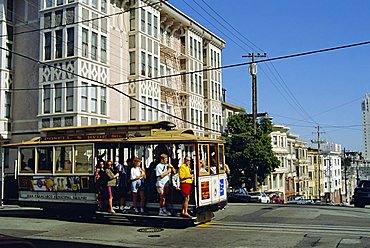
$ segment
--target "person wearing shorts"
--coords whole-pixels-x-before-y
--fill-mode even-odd
[[[113,209],[113,200],[112,187],[115,187],[117,182],[117,178],[119,177],[119,173],[114,174],[112,167],[113,167],[113,162],[109,160],[107,162],[107,167],[105,170],[106,173],[108,178],[107,186],[108,198],[108,212],[111,213],[115,213],[115,211]]]
[[[145,198],[144,189],[144,180],[145,172],[143,168],[141,168],[141,159],[140,159],[136,157],[132,160],[133,166],[131,169],[131,188],[133,201],[133,205],[135,213],[144,213]],[[137,206],[137,195],[139,191],[140,197],[140,212]]]
[[[156,167],[156,174],[157,180],[156,184],[157,192],[159,193],[160,197],[160,206],[159,215],[164,216],[172,215],[166,210],[165,203],[166,205],[166,195],[167,195],[170,184],[170,180],[171,172],[176,173],[176,171],[172,165],[168,163],[168,156],[165,154],[161,154],[160,157],[160,162]]]
[[[182,212],[181,215],[182,216],[186,218],[190,218],[192,217],[188,212],[188,204],[190,199],[190,195],[194,176],[191,172],[190,163],[191,165],[191,159],[188,155],[185,159],[184,164],[181,165],[179,169],[180,186],[183,196]]]

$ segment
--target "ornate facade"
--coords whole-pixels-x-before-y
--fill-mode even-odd
[[[3,105],[0,121],[3,136],[16,141],[28,139],[42,128],[102,124],[107,123],[137,121],[149,121],[165,119],[174,121],[178,128],[192,128],[200,135],[218,136],[224,120],[222,113],[222,83],[221,64],[221,53],[225,42],[213,34],[170,4],[153,0],[100,0],[30,0],[26,1],[7,1],[3,5],[8,11],[2,22],[3,32],[7,31],[10,35],[2,39],[2,45],[27,57],[8,58],[12,54],[2,51],[3,61],[8,61],[16,70],[16,76],[12,77],[13,73],[10,67],[1,67],[2,89],[21,88],[30,90],[15,91],[13,95],[2,90],[1,97]],[[11,18],[9,13],[16,13]],[[10,18],[12,22],[4,22]]]

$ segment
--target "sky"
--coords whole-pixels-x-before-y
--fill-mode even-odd
[[[251,53],[267,53],[267,58],[273,58],[363,42],[370,41],[370,1],[366,0],[347,1],[325,0],[298,1],[292,0],[175,0],[169,0],[170,3],[226,42],[222,55],[222,66],[251,61],[241,56]],[[360,46],[262,63],[258,63],[257,84],[258,112],[267,112],[274,124],[281,124],[291,127],[289,132],[299,135],[299,139],[307,142],[307,145],[317,147],[310,140],[317,140],[317,126],[320,126],[320,140],[339,144],[347,150],[362,151],[361,103],[370,87],[370,44]],[[252,108],[251,77],[246,66],[223,69],[223,86],[226,90],[226,101],[244,107],[250,114]]]

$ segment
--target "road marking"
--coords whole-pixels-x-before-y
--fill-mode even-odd
[[[340,226],[318,225],[313,225],[303,226],[291,224],[268,224],[252,223],[230,222],[213,222],[211,225],[209,224],[202,227],[206,227],[224,229],[238,231],[256,230],[270,232],[300,233],[308,233],[306,232],[315,233],[323,233],[335,235],[342,235],[344,234],[354,236],[363,236],[370,237],[370,229],[351,226]]]
[[[203,228],[209,227],[209,226],[213,225],[217,225],[217,223],[212,221],[210,222],[208,222],[197,225],[196,227]]]
[[[340,242],[341,246],[342,244],[345,245],[343,244],[350,245],[356,245],[361,243],[360,239],[342,239]]]

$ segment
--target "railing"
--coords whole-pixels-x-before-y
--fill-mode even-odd
[[[181,41],[177,39],[175,39],[171,37],[170,38],[165,35],[162,34],[161,37],[161,45],[166,47],[180,54],[188,56],[189,52],[184,44],[181,44]]]

